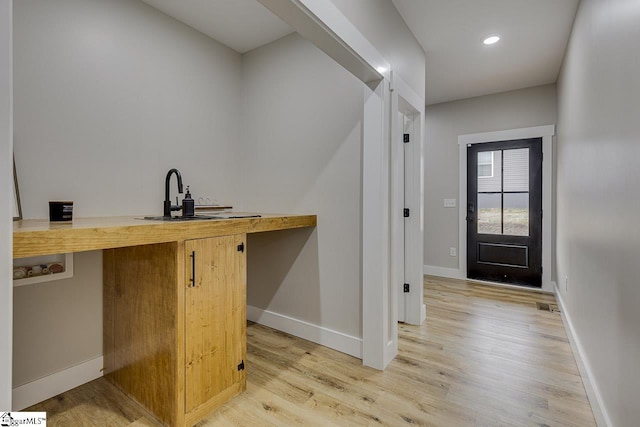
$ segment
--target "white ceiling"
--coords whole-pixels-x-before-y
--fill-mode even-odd
[[[426,53],[426,105],[556,82],[579,0],[392,0],[394,4]],[[495,45],[486,46],[481,42],[489,34],[499,34],[503,39]]]
[[[255,0],[142,0],[142,1],[188,25],[233,49],[240,53],[244,53],[285,36],[294,31],[291,27],[274,15]]]
[[[426,53],[426,105],[546,84],[556,82],[579,0],[391,0]],[[292,28],[254,0],[142,0],[150,5],[198,30],[242,54],[293,32]],[[484,46],[481,41],[489,34],[499,34],[503,39],[494,46]]]

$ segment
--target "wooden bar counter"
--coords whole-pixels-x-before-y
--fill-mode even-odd
[[[71,222],[52,223],[47,220],[23,220],[14,222],[13,243],[13,258],[21,258],[33,256],[75,252],[159,243],[242,233],[250,233],[316,226],[316,215],[260,214],[262,217],[222,219],[218,220],[170,221],[156,221],[139,219],[143,216],[131,217],[76,218]]]
[[[182,427],[193,425],[246,388],[246,234],[253,233],[316,226],[316,215],[290,215],[262,214],[261,217],[182,221],[158,221],[142,220],[137,217],[79,218],[70,223],[51,223],[45,220],[25,220],[14,223],[14,258],[103,249],[103,345],[105,377],[152,413],[165,425]]]

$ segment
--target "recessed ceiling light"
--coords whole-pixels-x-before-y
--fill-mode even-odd
[[[484,39],[483,43],[486,45],[491,45],[497,43],[500,39],[500,37],[496,35],[492,35],[494,36],[488,36],[488,37]]]

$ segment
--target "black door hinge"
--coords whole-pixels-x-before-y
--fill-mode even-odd
[[[242,359],[241,361],[237,366],[238,371],[241,371],[245,369],[244,361]]]
[[[244,252],[245,248],[245,247],[244,243],[241,243],[241,244],[237,246],[237,251],[242,252]]]
[[[410,134],[406,133],[404,134],[403,135],[403,142],[405,143],[409,143],[410,141]]]
[[[404,208],[403,213],[403,215],[405,218],[410,217],[410,209],[408,208]]]
[[[404,285],[404,293],[409,293],[410,291],[410,284],[406,283]]]

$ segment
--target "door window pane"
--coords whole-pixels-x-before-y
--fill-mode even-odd
[[[529,192],[524,193],[504,193],[504,235],[523,236],[529,236]],[[506,160],[506,152],[505,154],[505,162]]]
[[[515,149],[505,150],[503,155],[504,161],[503,169],[504,177],[504,186],[503,191],[507,192],[518,191],[529,192],[529,148],[524,148],[522,149]]]
[[[479,152],[477,161],[478,169],[478,177],[482,178],[493,177],[493,169],[494,165],[493,158],[493,152]]]
[[[502,151],[487,151],[477,153],[478,192],[498,192],[502,191]]]
[[[501,201],[501,194],[490,194],[478,193],[477,221],[479,234],[502,234]]]

